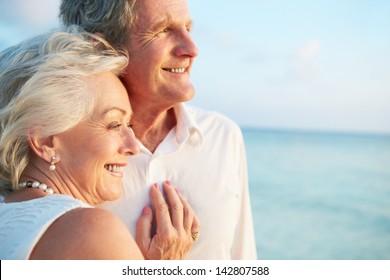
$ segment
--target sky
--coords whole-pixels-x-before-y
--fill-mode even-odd
[[[194,63],[191,79],[196,89],[196,96],[189,104],[220,112],[229,117],[243,127],[254,127],[274,129],[287,129],[390,134],[390,1],[383,0],[221,0],[187,0],[194,24],[192,35],[199,49],[199,54]],[[58,14],[59,0],[0,0],[0,50],[31,36],[58,25]]]

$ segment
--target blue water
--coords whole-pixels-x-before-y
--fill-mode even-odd
[[[342,134],[296,132],[286,131],[271,131],[248,129],[243,129],[247,152],[250,190],[253,212],[258,255],[260,259],[287,260],[305,260],[380,259],[390,259],[390,136]]]

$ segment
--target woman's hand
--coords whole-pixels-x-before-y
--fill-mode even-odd
[[[153,221],[153,212],[151,208],[147,206],[143,210],[142,214],[137,223],[136,237],[136,241],[141,251],[146,259],[158,259],[162,260],[177,259],[183,259],[192,246],[198,235],[200,225],[197,217],[185,198],[167,181],[162,186],[167,198],[167,202],[164,198],[163,194],[156,184],[153,185],[150,192],[152,203],[155,210],[155,221]],[[153,234],[153,222],[156,222],[156,232]]]

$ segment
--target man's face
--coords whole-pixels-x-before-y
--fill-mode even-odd
[[[127,45],[130,57],[129,64],[127,68],[124,83],[130,96],[133,107],[136,112],[138,106],[152,105],[156,109],[169,108],[178,103],[190,100],[194,95],[194,89],[190,81],[190,71],[194,58],[198,55],[198,50],[189,33],[192,25],[188,8],[185,0],[155,0],[153,1],[138,1],[136,5],[137,20],[133,26],[130,41]]]

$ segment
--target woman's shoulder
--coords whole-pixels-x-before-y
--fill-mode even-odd
[[[142,259],[142,255],[132,236],[119,218],[107,210],[95,208],[77,208],[67,212],[61,216],[49,227],[35,247],[30,257],[33,259]]]

